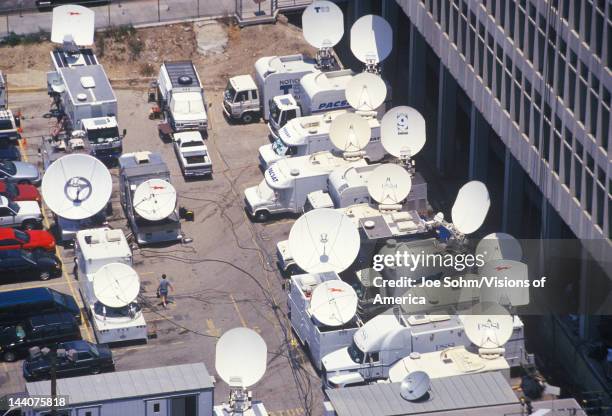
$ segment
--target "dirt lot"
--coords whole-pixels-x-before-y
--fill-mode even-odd
[[[313,55],[315,51],[303,39],[299,29],[291,25],[280,22],[274,25],[261,25],[242,28],[227,22],[221,22],[228,35],[228,41],[226,53],[204,56],[198,53],[194,25],[202,24],[197,22],[132,30],[125,28],[117,28],[96,33],[95,51],[111,80],[131,79],[155,76],[163,60],[192,59],[198,68],[205,86],[210,88],[224,87],[228,76],[252,71],[255,60],[262,56],[294,54],[299,52]],[[37,87],[44,88],[46,84],[46,72],[51,68],[48,56],[54,45],[48,41],[33,44],[0,47],[0,67],[8,76],[9,85],[15,87]]]

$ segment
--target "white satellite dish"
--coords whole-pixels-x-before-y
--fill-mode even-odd
[[[490,205],[490,200],[487,188],[482,182],[476,181],[470,181],[461,187],[451,211],[452,220],[456,229],[463,234],[469,234],[474,232],[480,228],[484,221],[488,212]]]
[[[109,171],[104,164],[94,157],[83,154],[69,154],[61,157],[51,164],[44,173],[42,184],[42,192],[45,203],[55,214],[63,218],[74,220],[89,218],[103,210],[111,197],[112,189],[112,179]]]
[[[356,258],[360,247],[360,239],[358,231],[351,219],[336,210],[328,208],[323,208],[310,211],[301,216],[292,226],[289,236],[289,249],[297,265],[308,273],[326,272],[334,271],[338,273],[348,268]]]
[[[371,130],[368,122],[365,118],[353,113],[347,113],[337,116],[332,122],[329,131],[329,136],[332,143],[335,147],[344,152],[349,152],[360,151],[366,147],[370,140],[371,136]]]
[[[399,204],[409,195],[411,188],[411,176],[405,169],[398,165],[394,164],[383,164],[372,171],[369,176],[367,182],[368,191],[371,197],[380,204]]]
[[[391,27],[387,21],[381,17],[376,15],[366,15],[357,20],[352,26],[351,31],[350,47],[355,57],[362,62],[371,65],[377,65],[388,57],[391,52],[392,48],[393,35]]]
[[[430,386],[430,378],[426,372],[422,371],[415,371],[408,374],[402,381],[400,385],[400,394],[403,399],[410,401],[416,401],[422,399],[429,392]]]
[[[500,348],[511,338],[513,331],[513,319],[506,309],[500,305],[492,302],[482,302],[473,306],[467,315],[461,315],[461,320],[463,323],[465,334],[472,343],[482,349],[496,349]]]
[[[424,147],[426,140],[426,132],[425,119],[416,109],[406,106],[399,106],[392,109],[383,116],[381,123],[381,143],[386,151],[390,154],[396,157],[414,157]]]
[[[518,240],[509,234],[503,233],[493,233],[484,237],[478,244],[474,253],[481,255],[485,263],[495,260],[508,260],[521,261],[523,256],[522,248]]]
[[[380,76],[368,72],[364,72],[357,75],[350,80],[346,86],[345,95],[348,102],[353,108],[359,111],[374,111],[383,104],[387,94],[387,88],[385,83]]]
[[[247,388],[258,382],[263,376],[266,370],[267,358],[267,347],[265,342],[259,334],[248,328],[242,327],[238,327],[230,330],[223,334],[216,344],[216,353],[215,366],[218,374],[230,387]]]
[[[519,283],[529,281],[528,268],[526,264],[513,260],[499,259],[495,259],[489,261],[479,268],[479,275],[487,277],[496,277],[499,279],[518,282],[507,287],[493,287],[489,285],[484,285],[480,290],[480,302],[491,302],[514,307],[528,305],[529,303],[529,288]]]
[[[310,313],[321,323],[328,326],[340,326],[350,321],[356,313],[358,301],[357,295],[352,287],[344,281],[338,280],[331,280],[323,282],[316,287],[312,293],[310,301]]]
[[[121,263],[110,263],[103,266],[94,274],[93,281],[93,290],[96,297],[102,304],[109,307],[120,308],[129,304],[136,299],[140,291],[140,281],[137,273],[131,266]]]
[[[336,45],[341,39],[344,33],[344,22],[342,10],[335,4],[329,1],[313,1],[304,11],[302,15],[302,23],[303,35],[306,41],[315,48],[330,48]]]
[[[175,188],[168,182],[162,179],[155,178],[146,181],[138,185],[134,193],[133,200],[133,206],[137,213],[146,220],[155,221],[161,220],[171,215],[176,206],[177,196]]]
[[[53,8],[51,41],[55,43],[73,42],[79,46],[87,46],[92,45],[94,41],[95,21],[95,16],[94,11],[85,7],[76,5],[65,5]]]

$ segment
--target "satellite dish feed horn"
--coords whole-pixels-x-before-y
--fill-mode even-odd
[[[58,44],[84,46],[88,46],[92,45],[94,41],[95,21],[95,15],[94,11],[85,7],[77,5],[65,5],[53,8],[51,42]]]
[[[109,171],[103,163],[94,157],[83,154],[69,154],[61,157],[51,164],[44,173],[41,189],[45,203],[55,214],[63,218],[74,220],[89,218],[103,210],[111,197],[112,189],[112,178]]]
[[[309,44],[318,49],[317,54],[317,63],[320,69],[331,69],[335,64],[335,59],[333,55],[332,49],[341,39],[344,33],[344,21],[341,9],[335,3],[328,1],[313,1],[305,10],[302,15],[302,25],[304,38]]]

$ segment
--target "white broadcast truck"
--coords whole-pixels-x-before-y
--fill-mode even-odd
[[[165,61],[161,66],[156,85],[157,101],[166,121],[175,132],[193,130],[206,131],[208,127],[208,119],[206,108],[204,90],[200,78],[192,61],[186,60],[184,61]]]
[[[325,356],[322,361],[324,377],[328,386],[339,387],[351,384],[384,379],[389,376],[389,370],[395,363],[414,352],[423,353],[438,351],[457,346],[470,346],[471,342],[465,333],[463,323],[458,315],[406,315],[397,308],[392,308],[390,311],[377,315],[356,331],[351,344]],[[505,357],[512,366],[518,366],[524,362],[525,353],[524,340],[524,325],[518,316],[514,316],[512,337],[505,346]]]
[[[341,279],[336,272],[325,272],[323,273],[303,274],[291,276],[291,283],[287,301],[291,325],[300,342],[307,350],[313,364],[317,369],[321,371],[321,359],[328,354],[351,343],[355,332],[358,328],[358,318],[354,317],[344,325],[332,327],[318,323],[309,310],[312,293],[317,286],[323,282]]]
[[[268,120],[270,101],[276,96],[289,94],[299,101],[302,95],[301,80],[304,75],[311,73],[319,72],[316,61],[299,54],[294,55],[261,57],[255,62],[255,80],[249,75],[240,75],[230,78],[225,89],[223,99],[223,111],[229,118],[239,120],[248,123],[263,116],[265,120]]]
[[[112,307],[105,305],[98,300],[94,292],[93,280],[97,271],[104,266],[111,263],[121,263],[132,267],[133,256],[131,250],[123,232],[118,229],[100,228],[77,231],[75,242],[75,270],[79,280],[79,289],[84,302],[87,314],[91,321],[94,332],[99,343],[112,343],[147,340],[147,327],[141,308],[135,300],[124,307]]]
[[[305,75],[301,80],[301,84],[303,92],[300,99],[296,100],[292,95],[285,95],[275,96],[270,102],[268,125],[269,132],[274,139],[279,138],[279,131],[289,120],[308,115],[342,109],[350,107],[345,95],[346,87],[356,74],[350,69],[334,71],[313,73]]]
[[[293,158],[283,159],[269,167],[265,172],[263,180],[259,185],[245,189],[245,202],[248,213],[258,221],[266,221],[271,214],[292,213],[298,213],[303,211],[308,194],[317,190],[326,189],[328,176],[334,169],[351,164],[366,166],[364,159],[352,162],[328,152],[320,152],[310,155]]]
[[[288,121],[286,125],[280,129],[277,139],[272,143],[264,145],[259,148],[259,159],[261,168],[266,169],[274,163],[284,158],[307,155],[321,151],[332,151],[334,147],[329,137],[329,130],[333,120],[338,116],[347,112],[347,110],[338,110],[315,115],[299,117]],[[380,122],[375,116],[365,116],[370,124],[371,132],[371,140],[364,149],[366,153],[365,158],[371,162],[375,162],[383,159],[386,153],[383,148],[380,139]]]

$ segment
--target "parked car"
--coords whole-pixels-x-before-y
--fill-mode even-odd
[[[38,186],[41,181],[41,176],[36,165],[30,163],[14,161],[4,161],[0,160],[0,179],[15,183],[24,184],[30,184]]]
[[[0,250],[0,276],[4,276],[8,272],[32,272],[37,274],[41,280],[47,280],[51,277],[58,276],[62,271],[60,259],[54,255],[41,250],[30,251],[22,250]]]
[[[34,316],[16,325],[6,327],[0,330],[0,353],[5,361],[11,362],[28,353],[29,348],[36,346],[41,347],[50,346],[59,342],[81,339],[80,330],[77,320],[69,313],[54,313]]]
[[[75,340],[56,344],[53,348],[57,351],[56,368],[56,375],[58,378],[92,374],[96,374],[107,371],[114,371],[114,363],[110,348],[104,344],[95,344],[82,340]],[[51,357],[48,351],[35,348],[30,353],[30,357],[23,361],[23,376],[28,381],[43,380],[50,379]]]
[[[21,322],[32,316],[40,314],[66,312],[71,314],[81,324],[81,313],[78,305],[74,297],[47,287],[34,287],[34,288],[6,291],[0,292],[0,328]]]
[[[39,204],[33,201],[26,201],[14,202],[3,196],[0,196],[0,227],[20,227],[26,229],[30,229],[41,228],[42,220],[42,214]]]
[[[0,160],[19,161],[21,161],[22,156],[20,151],[18,147],[14,145],[3,145],[1,146],[0,147]]]
[[[186,131],[173,134],[173,139],[175,152],[182,172],[185,177],[189,177],[211,175],[213,171],[211,159],[206,146],[199,131]]]
[[[28,184],[18,184],[6,181],[7,180],[0,180],[0,196],[4,196],[13,201],[35,201],[40,203],[41,199],[41,196],[38,190],[35,186]]]
[[[22,249],[29,250],[41,249],[50,252],[54,252],[56,245],[55,239],[50,232],[43,230],[27,230],[23,231],[11,228],[0,228],[0,250]]]

